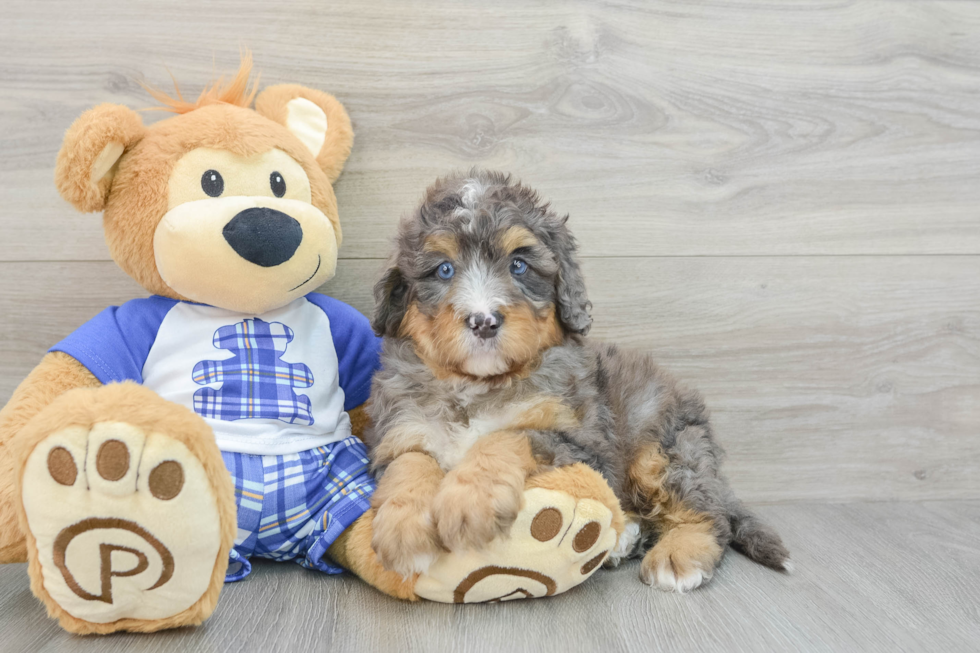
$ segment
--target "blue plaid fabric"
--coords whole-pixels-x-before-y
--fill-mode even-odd
[[[342,569],[324,558],[326,551],[341,533],[370,507],[370,499],[375,489],[365,445],[354,436],[342,441],[295,454],[263,456],[222,451],[225,464],[234,480],[237,506],[238,531],[225,581],[232,582],[245,578],[252,569],[248,559],[252,556],[282,561],[293,560],[302,566],[331,574],[342,573]]]
[[[280,322],[265,322],[257,317],[217,329],[212,340],[215,347],[233,352],[235,356],[226,360],[201,361],[196,364],[192,373],[194,382],[201,385],[221,383],[220,389],[202,388],[193,394],[194,411],[205,417],[229,421],[253,418],[275,419],[292,424],[312,425],[314,421],[311,410],[311,402],[307,396],[294,394],[293,388],[309,388],[315,383],[311,371],[304,363],[293,364],[280,360],[294,336],[293,330]]]

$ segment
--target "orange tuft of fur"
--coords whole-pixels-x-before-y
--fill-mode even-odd
[[[239,69],[233,77],[226,83],[223,76],[205,87],[198,98],[192,102],[185,100],[176,81],[173,77],[175,97],[169,95],[163,91],[145,84],[141,84],[150,95],[164,106],[148,109],[167,111],[178,114],[184,114],[211,104],[226,104],[245,108],[250,107],[258,91],[258,76],[250,87],[249,82],[253,64],[251,53],[246,50],[242,55]]]

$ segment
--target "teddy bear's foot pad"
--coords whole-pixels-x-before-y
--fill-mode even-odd
[[[171,617],[192,606],[208,590],[221,541],[219,516],[215,496],[202,464],[181,442],[158,433],[147,433],[129,424],[118,422],[99,422],[90,427],[70,426],[41,441],[30,454],[24,471],[22,499],[40,565],[44,589],[63,610],[78,619],[101,625],[122,619],[155,620]]]
[[[583,582],[597,569],[616,544],[617,534],[611,526],[612,514],[606,506],[595,500],[574,498],[562,492],[541,488],[533,488],[525,492],[524,505],[511,529],[510,536],[494,539],[485,550],[441,555],[416,582],[415,593],[420,597],[435,601],[461,603],[492,602],[549,596],[563,592]]]

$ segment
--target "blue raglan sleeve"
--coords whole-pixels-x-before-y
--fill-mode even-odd
[[[64,352],[77,360],[84,366],[103,384],[130,380],[142,383],[142,369],[164,318],[177,301],[155,296],[151,298],[132,300],[120,306],[108,307],[48,351]]]
[[[306,297],[312,303],[322,309],[328,318],[338,359],[340,385],[345,395],[345,410],[350,410],[364,403],[370,395],[371,382],[374,372],[380,368],[381,339],[374,334],[367,318],[352,307],[340,301],[318,293],[312,293]]]

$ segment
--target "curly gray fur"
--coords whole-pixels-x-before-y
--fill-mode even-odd
[[[374,449],[395,426],[410,421],[425,424],[436,434],[431,444],[438,461],[440,447],[449,447],[475,416],[494,413],[534,395],[558,396],[579,417],[580,427],[570,430],[529,432],[535,456],[554,466],[583,462],[602,473],[629,513],[650,513],[649,497],[639,496],[628,480],[628,469],[643,447],[656,444],[668,461],[663,487],[687,507],[710,518],[713,533],[723,547],[730,543],[754,560],[776,569],[787,569],[788,553],[775,532],[761,522],[735,497],[720,469],[723,452],[715,439],[707,410],[698,392],[681,387],[646,354],[583,338],[591,326],[590,305],[576,253],[577,245],[566,224],[567,216],[558,216],[530,189],[499,173],[474,170],[468,174],[448,176],[431,186],[417,211],[402,221],[389,267],[375,288],[377,304],[372,326],[385,338],[382,370],[375,375],[370,410],[373,426],[367,433],[368,444]],[[534,281],[510,282],[506,301],[554,305],[565,335],[562,343],[543,352],[539,363],[529,375],[498,384],[455,378],[438,378],[418,356],[410,338],[399,337],[398,328],[411,302],[432,310],[442,297],[428,278],[432,264],[422,253],[425,239],[436,231],[454,233],[470,256],[491,259],[497,255],[484,245],[496,234],[515,224],[528,228],[544,246]],[[375,472],[381,476],[388,461],[375,461]]]

